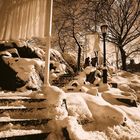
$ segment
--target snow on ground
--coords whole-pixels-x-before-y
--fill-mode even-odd
[[[131,107],[119,104],[114,105],[106,101],[101,97],[103,96],[95,96],[80,92],[70,92],[65,94],[62,90],[58,89],[55,87],[50,87],[46,90],[47,94],[48,100],[51,99],[49,104],[49,110],[47,110],[48,115],[53,118],[53,120],[50,124],[52,133],[51,132],[52,137],[56,137],[57,135],[57,139],[63,139],[63,136],[61,136],[61,129],[66,127],[68,132],[71,139],[78,140],[90,140],[101,139],[105,140],[110,139],[114,140],[117,139],[140,139],[140,115],[139,117],[140,111],[140,106],[136,107]],[[62,101],[66,98],[66,103],[64,108],[64,104]],[[47,92],[52,90],[54,92]],[[100,93],[100,95],[104,94],[105,93]],[[51,95],[53,93],[55,96]]]
[[[85,83],[85,76],[88,72],[87,70],[80,73],[78,77],[73,81],[70,82],[68,86],[64,87],[63,90],[52,86],[47,89],[45,93],[46,98],[49,100],[48,104],[49,108],[46,113],[54,120],[50,122],[50,127],[51,133],[49,139],[64,139],[61,133],[61,128],[67,128],[69,135],[70,139],[75,140],[96,140],[94,139],[103,140],[109,140],[107,139],[116,140],[120,140],[129,139],[136,140],[140,139],[140,105],[134,103],[137,99],[137,95],[140,87],[140,77],[134,74],[126,72],[120,71],[116,75],[112,77],[110,82],[118,83],[118,88],[113,88],[109,85],[104,85],[100,80],[98,87],[93,84]],[[131,85],[134,80],[137,87]],[[125,100],[127,102],[121,102],[123,101],[117,99]]]
[[[96,84],[94,83],[85,82],[85,77],[88,72],[96,70],[94,69],[89,69],[89,68],[79,74],[74,80],[70,82],[68,86],[66,86],[61,89],[57,87],[53,86],[47,87],[44,91],[36,92],[27,92],[29,93],[24,92],[21,96],[35,98],[45,98],[48,100],[41,105],[48,107],[47,109],[42,111],[40,114],[41,115],[51,119],[48,124],[47,128],[50,133],[47,140],[63,140],[65,139],[62,133],[62,129],[65,128],[67,129],[69,136],[70,140],[140,140],[140,105],[135,106],[132,101],[139,101],[140,81],[140,76],[126,72],[121,71],[114,75],[110,78],[110,82],[118,83],[118,88],[114,88],[107,84],[103,84],[101,80],[99,79]],[[15,93],[9,93],[1,92],[0,95],[2,98],[2,95],[7,96],[14,96]],[[126,101],[131,101],[128,103],[117,99],[119,99],[123,99]],[[31,116],[34,116],[35,112],[32,112]],[[19,92],[15,94],[17,96],[21,93]],[[95,86],[98,82],[99,86]],[[4,132],[1,132],[1,135],[4,134]]]
[[[118,88],[125,94],[132,94],[137,96],[137,99],[140,103],[140,74],[138,73],[135,74],[133,73],[122,71],[120,71],[116,76],[112,77],[112,81],[117,82],[118,84]]]

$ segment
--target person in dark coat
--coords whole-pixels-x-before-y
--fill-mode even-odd
[[[93,58],[91,58],[91,65],[94,67],[98,66],[97,65],[98,57],[97,56]]]
[[[90,58],[88,56],[85,60],[84,67],[85,68],[88,66],[90,66]]]

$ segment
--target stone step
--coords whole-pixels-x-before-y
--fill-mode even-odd
[[[46,125],[50,119],[10,119],[8,120],[4,120],[0,121],[0,127],[3,127],[9,124],[12,126],[13,125],[29,126],[32,126],[43,125],[41,124]]]
[[[16,98],[16,99],[12,97],[6,98],[4,97],[2,98],[0,99],[2,100],[6,100],[7,102],[7,99],[11,102],[11,99],[13,101],[17,100],[17,101],[18,102],[14,102],[10,104],[5,104],[1,105],[0,103],[0,117],[9,117],[17,119],[18,118],[22,119],[25,118],[34,118],[32,117],[39,118],[46,118],[45,113],[41,113],[47,109],[46,106],[46,99],[40,98],[42,99],[32,99],[34,100],[27,98],[22,98],[24,97]],[[18,101],[18,100],[22,100],[21,99],[26,102],[22,102]],[[34,102],[30,102],[30,100],[32,101]]]
[[[37,131],[33,130],[35,131],[31,130],[17,130],[19,131],[15,130],[14,132],[10,131],[8,133],[8,130],[6,134],[5,132],[5,135],[0,137],[0,140],[44,140],[48,137],[49,133],[47,132],[42,132],[35,130]]]
[[[33,108],[35,107],[31,108],[28,108],[20,106],[19,107],[17,106],[18,107],[12,106],[1,106],[0,109],[0,114],[6,112],[21,112],[22,110],[23,113],[32,111],[36,110],[35,111],[46,109],[45,107]]]
[[[0,106],[22,106],[20,105],[25,106],[28,108],[29,107],[41,107],[39,108],[44,107],[46,106],[47,99],[43,98],[38,98],[40,99],[36,98],[38,99],[32,98],[34,99],[28,98],[19,98],[13,97],[15,98],[0,98]]]
[[[38,98],[0,98],[0,105],[8,105],[13,103],[16,102],[16,103],[19,102],[19,104],[24,103],[40,103],[46,101],[46,99],[44,98],[36,99]]]
[[[45,117],[46,119],[45,113],[41,113],[47,109],[44,107],[33,108],[35,107],[31,108],[32,107],[28,108],[24,107],[19,107],[9,106],[5,107],[1,106],[0,109],[0,117],[8,117],[16,119],[31,118],[43,118]]]

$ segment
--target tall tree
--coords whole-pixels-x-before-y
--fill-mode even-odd
[[[132,51],[129,50],[128,55],[127,52],[127,46],[131,43],[133,44],[136,39],[140,36],[140,0],[86,0],[54,0],[54,6],[56,2],[56,12],[54,20],[57,33],[57,42],[59,46],[63,53],[67,48],[71,48],[76,49],[75,47],[76,45],[79,49],[81,47],[80,40],[81,42],[81,37],[83,37],[88,33],[94,33],[95,31],[99,31],[99,26],[102,22],[106,22],[107,23],[109,28],[108,41],[109,41],[115,44],[118,48],[121,54],[122,65],[122,69],[126,70],[126,60],[130,54],[134,52],[139,51],[139,48],[134,46],[133,47]]]
[[[127,45],[133,42],[140,36],[140,14],[140,0],[116,0],[112,3],[114,4],[107,3],[108,7],[107,5],[103,10],[102,8],[103,17],[104,21],[108,24],[109,30],[108,40],[111,42],[112,42],[117,46],[119,50],[121,55],[122,65],[122,69],[125,70],[126,70],[126,63],[127,55],[126,51]],[[133,52],[140,50],[138,48],[134,49],[134,46],[133,48]]]
[[[84,37],[85,31],[84,25],[85,21],[85,17],[86,13],[84,6],[85,6],[85,2],[84,0],[78,1],[80,0],[55,0],[54,5],[56,5],[56,9],[57,9],[54,17],[57,17],[54,19],[55,27],[55,28],[57,32],[57,43],[58,43],[61,50],[63,53],[67,48],[68,50],[67,46],[72,48],[78,51],[77,56],[77,69],[78,71],[80,70],[80,66],[81,48],[82,50],[81,45],[82,45],[81,42],[83,35]]]

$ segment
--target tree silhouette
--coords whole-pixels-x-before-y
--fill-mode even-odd
[[[56,10],[54,22],[56,31],[57,41],[57,42],[62,53],[68,50],[75,51],[76,49],[77,53],[77,71],[81,70],[80,69],[81,50],[82,48],[81,38],[84,37],[85,32],[84,27],[85,23],[84,19],[85,19],[86,12],[84,8],[85,2],[84,0],[78,1],[80,0],[55,0],[54,2],[54,6],[55,4],[57,10]]]
[[[104,21],[108,24],[109,30],[108,40],[113,43],[117,46],[119,50],[121,55],[122,65],[122,69],[125,70],[126,70],[126,60],[128,55],[127,54],[126,49],[128,45],[129,44],[133,42],[140,36],[140,0],[115,0],[111,5],[108,3],[107,2],[108,6],[102,10],[103,16]],[[131,53],[129,51],[129,54],[133,53],[133,52],[140,51],[140,48],[134,48],[135,47],[134,45]]]

